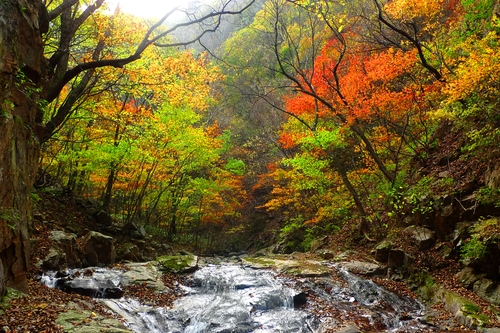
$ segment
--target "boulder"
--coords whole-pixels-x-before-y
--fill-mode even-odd
[[[491,303],[495,305],[500,305],[500,286],[498,282],[489,279],[483,278],[474,283],[473,290],[477,295]]]
[[[90,231],[84,236],[82,241],[83,245],[84,260],[86,266],[91,266],[106,265],[115,263],[116,258],[116,254],[115,249],[113,242],[113,238],[94,231]]]
[[[168,272],[177,274],[192,273],[198,269],[198,257],[192,254],[178,254],[180,255],[166,256],[161,256],[156,259],[159,265],[159,269],[164,272],[168,273]]]
[[[460,272],[456,274],[456,276],[462,285],[466,288],[470,290],[472,290],[475,283],[480,280],[484,278],[485,278],[486,274],[478,272],[477,270],[471,267],[465,267],[465,268],[460,271]]]
[[[146,236],[146,231],[144,227],[144,226],[134,222],[130,222],[123,227],[122,231],[126,232],[131,238],[136,239],[144,239]]]
[[[64,312],[59,313],[56,322],[65,332],[80,333],[96,333],[100,332],[113,333],[130,333],[134,332],[130,330],[118,319],[109,319],[90,311],[79,308],[71,309]]]
[[[385,268],[377,264],[369,262],[355,261],[348,262],[343,262],[339,263],[340,266],[350,272],[367,276],[377,276],[385,274]]]
[[[434,245],[436,237],[434,232],[424,227],[414,226],[414,225],[408,227],[404,229],[404,233],[408,235],[414,241],[417,246],[419,250],[423,251],[429,249]]]
[[[378,262],[385,263],[387,262],[389,257],[389,253],[393,246],[393,244],[386,240],[376,245],[375,250],[375,257],[374,259]]]
[[[294,308],[300,308],[307,303],[307,294],[303,292],[293,296],[293,302]]]
[[[59,289],[69,293],[74,293],[95,298],[112,298],[116,299],[122,297],[124,293],[123,289],[110,280],[104,281],[96,281],[92,279],[78,278],[72,279],[69,277],[60,280],[57,286]]]
[[[390,268],[396,268],[404,266],[406,262],[406,258],[407,256],[405,252],[403,250],[399,249],[393,249],[389,251],[387,265]]]
[[[127,269],[120,277],[120,281],[123,286],[127,286],[137,284],[144,285],[157,291],[164,291],[166,287],[161,280],[161,274],[153,263],[131,263],[124,265]]]
[[[474,291],[477,295],[491,303],[496,305],[500,305],[500,284],[496,281],[487,278],[487,274],[480,271],[472,267],[466,267],[456,274],[456,276],[462,285],[466,288]]]
[[[92,215],[96,221],[98,223],[103,226],[110,226],[113,224],[113,220],[111,216],[109,214],[102,210],[99,211],[93,215]]]
[[[150,246],[146,246],[142,251],[141,261],[154,261],[158,256],[156,249]]]
[[[52,245],[47,256],[43,259],[42,266],[43,270],[60,270],[66,268],[72,268],[81,267],[82,265],[81,259],[82,253],[77,243],[75,234],[65,232],[58,230],[53,230],[48,238],[51,240]]]
[[[117,247],[117,260],[120,261],[124,260],[127,261],[140,261],[140,254],[138,246],[136,244],[130,243],[127,242]]]

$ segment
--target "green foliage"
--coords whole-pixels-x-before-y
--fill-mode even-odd
[[[461,254],[461,259],[463,262],[480,259],[483,258],[487,251],[487,247],[486,246],[480,239],[476,237],[472,237],[460,250]]]
[[[476,222],[470,228],[471,237],[461,249],[461,261],[472,261],[482,259],[487,253],[487,245],[491,242],[497,242],[500,238],[500,224],[498,218],[489,218],[485,219],[481,219]]]
[[[467,36],[470,36],[483,33],[486,29],[490,29],[492,21],[491,21],[493,10],[495,4],[495,0],[461,0],[462,4],[465,10],[464,21],[465,29]]]
[[[436,182],[436,178],[429,176],[424,176],[414,185],[408,188],[401,186],[389,190],[388,193],[390,200],[390,204],[393,209],[391,216],[395,213],[398,214],[413,214],[417,213],[424,214],[429,213],[433,208],[434,203],[433,194],[433,186]]]
[[[225,164],[225,169],[236,175],[241,176],[245,174],[246,168],[244,161],[230,157],[227,161],[226,166]]]
[[[14,209],[7,209],[3,208],[5,209],[0,210],[0,220],[2,220],[6,222],[8,227],[13,231],[15,231],[20,219],[21,215],[20,215],[19,211],[18,211]]]
[[[476,193],[477,199],[481,204],[494,204],[495,207],[500,207],[500,189],[495,189],[488,187],[484,187],[479,189]]]

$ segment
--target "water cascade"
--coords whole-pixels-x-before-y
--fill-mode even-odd
[[[102,300],[110,309],[122,316],[132,330],[136,332],[171,333],[269,333],[273,332],[290,333],[320,333],[327,327],[340,327],[347,322],[356,322],[361,318],[378,332],[404,332],[433,331],[420,321],[424,308],[418,301],[394,294],[372,282],[352,274],[339,267],[335,267],[337,279],[329,277],[288,282],[269,270],[258,270],[235,264],[207,265],[194,273],[187,286],[183,286],[186,295],[176,301],[171,309],[162,308],[141,304],[136,300],[120,297],[120,270],[95,269],[92,276],[76,273],[80,284],[94,286],[102,284],[104,288],[96,287],[103,292],[93,294],[94,297],[108,297]],[[294,296],[301,295],[303,290],[310,298],[313,293],[315,298],[335,311],[336,316],[328,315],[328,318],[322,318],[294,305]],[[60,288],[68,283],[62,284],[58,282],[61,278],[52,273],[43,277],[42,281],[50,286]]]

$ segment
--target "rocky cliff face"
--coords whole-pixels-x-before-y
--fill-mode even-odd
[[[27,285],[26,276],[30,254],[29,247],[31,216],[31,207],[30,192],[37,170],[39,146],[36,133],[37,125],[38,104],[39,100],[38,91],[42,84],[44,59],[39,22],[39,10],[42,2],[38,0],[2,0],[0,4],[0,164],[0,296],[4,295],[6,286],[24,290]]]

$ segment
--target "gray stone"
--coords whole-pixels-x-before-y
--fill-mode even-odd
[[[69,233],[59,230],[53,230],[49,237],[52,243],[52,247],[47,255],[43,260],[42,264],[42,268],[48,270],[60,270],[66,268],[76,268],[82,266],[81,258],[82,254],[77,243],[75,234]]]
[[[500,286],[498,282],[494,281],[484,278],[483,278],[476,281],[473,286],[473,290],[477,295],[491,303],[495,305],[500,305]]]
[[[161,274],[158,270],[156,266],[152,262],[148,263],[133,263],[125,264],[128,270],[123,273],[120,277],[121,285],[126,286],[137,284],[143,284],[150,288],[159,291],[164,291],[166,287],[161,280]]]
[[[460,282],[464,287],[468,289],[472,289],[475,283],[479,280],[483,279],[486,275],[485,273],[481,273],[477,272],[474,268],[470,267],[466,267],[463,269],[458,273],[456,275]]]
[[[113,238],[94,231],[91,231],[83,237],[83,250],[85,258],[85,262],[87,266],[92,266],[113,264],[116,259],[116,254],[113,242]]]
[[[481,331],[484,333],[500,333],[500,328],[486,328]]]
[[[368,276],[372,276],[385,275],[385,268],[377,264],[368,262],[354,261],[344,262],[339,263],[340,266],[347,270],[351,272]]]
[[[429,249],[434,245],[436,237],[435,232],[423,227],[415,226],[410,226],[404,229],[404,231],[407,234],[414,240],[419,250],[423,251]]]

